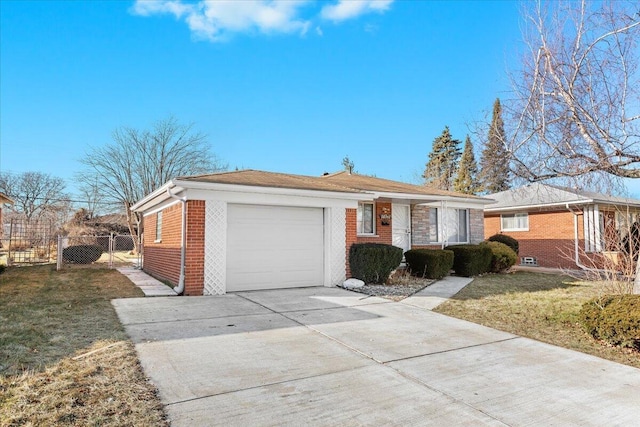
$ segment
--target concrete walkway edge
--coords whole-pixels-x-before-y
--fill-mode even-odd
[[[145,296],[149,297],[164,296],[177,296],[176,292],[171,288],[158,280],[150,276],[141,270],[131,267],[122,267],[117,269],[120,273],[124,275],[132,282],[144,292]]]
[[[473,281],[473,278],[450,276],[444,278],[439,280],[413,295],[400,301],[401,303],[424,309],[431,310],[451,298],[462,289]]]

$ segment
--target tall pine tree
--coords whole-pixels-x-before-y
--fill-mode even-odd
[[[463,152],[460,161],[456,178],[454,182],[454,191],[455,191],[467,194],[475,194],[481,190],[481,186],[477,179],[478,171],[473,149],[473,145],[468,134],[467,134]]]
[[[445,127],[441,135],[434,139],[433,146],[423,176],[426,185],[443,190],[452,190],[454,179],[457,173],[459,159],[461,154],[459,146],[460,141],[452,138],[448,126]]]
[[[492,120],[488,134],[488,139],[482,152],[480,164],[481,168],[480,175],[480,181],[484,192],[489,193],[494,193],[510,189],[510,178],[511,176],[508,157],[505,145],[506,138],[502,116],[502,110],[499,98],[494,102]]]

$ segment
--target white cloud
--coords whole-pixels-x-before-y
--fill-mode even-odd
[[[387,11],[394,0],[338,0],[337,3],[329,5],[323,7],[321,13],[322,18],[334,21],[342,21],[355,18],[366,13],[375,12],[381,13]]]
[[[218,41],[228,37],[231,33],[257,31],[268,34],[273,33],[293,33],[306,34],[310,25],[309,21],[298,18],[299,10],[308,0],[290,0],[286,1],[264,0],[204,0],[194,3],[185,3],[180,0],[136,0],[131,13],[143,16],[148,16],[156,14],[167,14],[172,15],[177,19],[184,19],[195,37],[214,41]]]
[[[388,10],[393,0],[340,0],[323,6],[318,13],[318,6],[312,7],[315,2],[310,0],[166,0],[136,0],[130,11],[134,14],[147,17],[154,15],[170,15],[186,23],[195,38],[216,41],[225,40],[235,33],[259,32],[265,34],[284,33],[305,35],[313,23],[317,24],[320,19],[324,19],[339,22],[373,12],[382,13]],[[322,36],[322,29],[316,25],[314,30],[318,36]],[[309,18],[301,17],[306,6],[308,11]]]

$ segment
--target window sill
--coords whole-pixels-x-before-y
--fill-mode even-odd
[[[369,237],[376,238],[380,236],[376,234],[375,234],[357,234],[357,237]]]
[[[160,239],[158,240],[154,240],[154,243],[162,243],[162,240]]]
[[[527,228],[523,228],[519,229],[501,229],[500,232],[527,232],[530,230]]]

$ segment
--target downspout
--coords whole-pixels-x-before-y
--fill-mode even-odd
[[[172,193],[168,187],[167,189],[167,193],[170,197],[180,201],[182,205],[181,232],[181,252],[180,269],[178,285],[172,289],[179,295],[183,294],[185,287],[185,273],[186,251],[186,201],[187,201],[186,197],[180,197]]]
[[[574,216],[574,244],[575,264],[581,269],[585,271],[600,272],[606,272],[607,270],[591,268],[584,265],[580,262],[579,257],[579,233],[578,218],[579,214],[578,214],[573,210],[569,207],[569,203],[566,203],[566,207]]]

